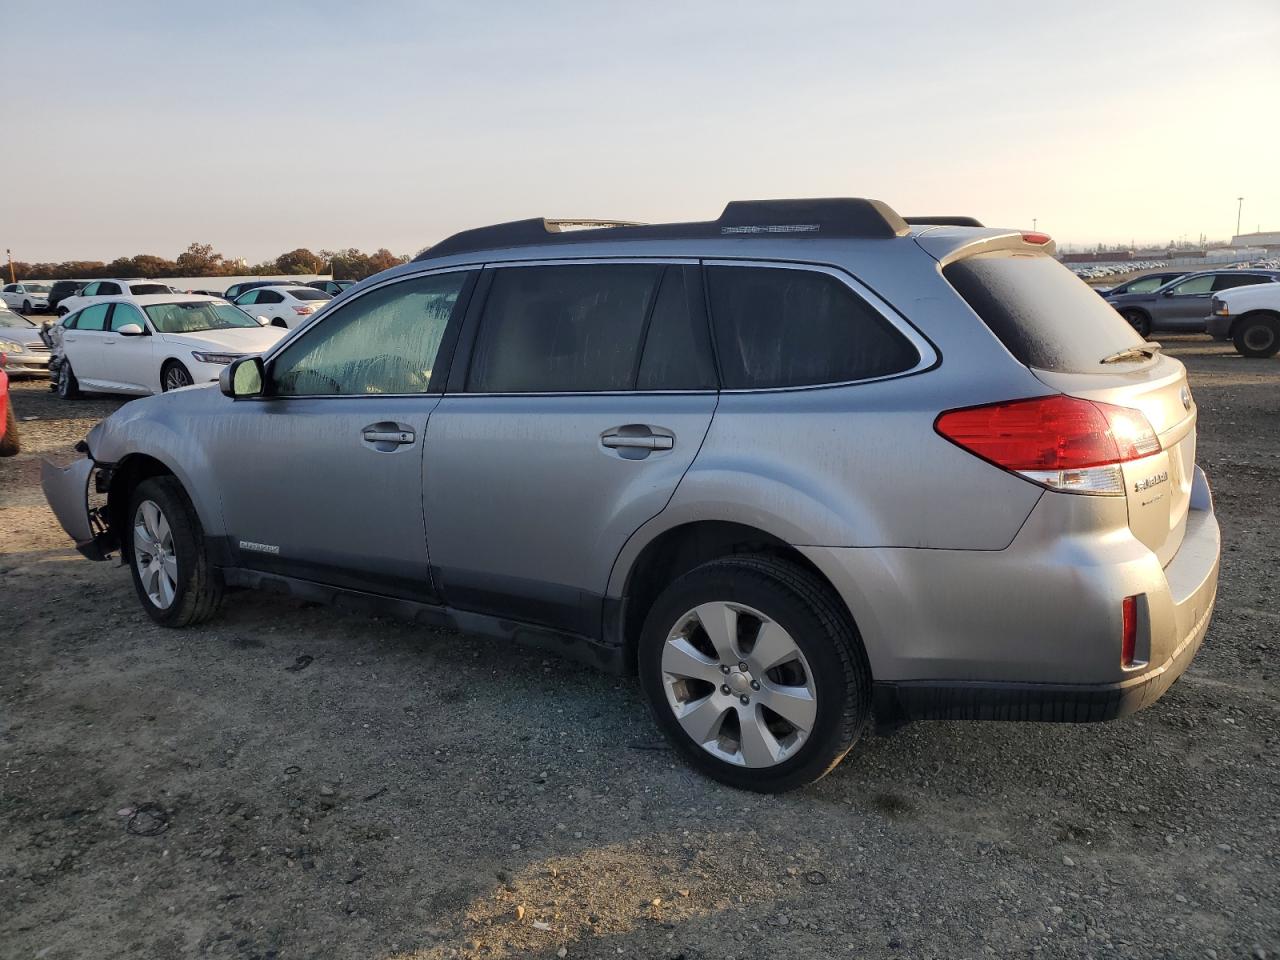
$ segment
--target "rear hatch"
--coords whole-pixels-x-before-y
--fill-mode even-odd
[[[1196,414],[1182,363],[1162,355],[1146,356],[1137,351],[1151,348],[1117,312],[1052,257],[1017,243],[994,251],[988,242],[981,253],[944,260],[943,275],[1012,354],[1050,389],[1070,396],[1141,410],[1160,440],[1161,451],[1123,464],[1130,530],[1166,565],[1176,554],[1185,532],[1195,458]]]

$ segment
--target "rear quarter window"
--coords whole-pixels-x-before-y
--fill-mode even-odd
[[[1029,367],[1058,372],[1078,373],[1102,371],[1101,359],[1144,342],[1131,326],[1086,284],[1051,257],[1001,251],[971,256],[943,267],[944,277],[1016,359]]]

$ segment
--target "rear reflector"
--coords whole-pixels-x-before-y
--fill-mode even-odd
[[[1121,660],[1122,666],[1128,667],[1135,664],[1137,625],[1137,596],[1124,597],[1122,604],[1122,637]]]
[[[1120,464],[1160,452],[1160,441],[1144,415],[1137,410],[1055,394],[943,412],[935,422],[935,430],[946,439],[998,467],[1054,490],[1095,495],[1124,495],[1124,483]]]

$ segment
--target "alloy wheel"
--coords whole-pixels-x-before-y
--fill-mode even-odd
[[[164,378],[164,391],[172,390],[191,385],[193,381],[189,373],[184,367],[175,364],[166,370]]]
[[[682,729],[704,750],[723,761],[751,768],[770,767],[784,762],[802,747],[817,721],[817,697],[812,672],[805,657],[788,631],[759,610],[737,603],[715,602],[701,604],[681,615],[665,641],[660,664],[668,703]]]
[[[133,559],[145,592],[152,603],[159,609],[168,609],[172,604],[176,595],[178,566],[170,524],[155,501],[145,500],[139,504],[135,513],[133,527]]]

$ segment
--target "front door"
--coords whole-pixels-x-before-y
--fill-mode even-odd
[[[226,530],[243,566],[377,594],[430,602],[434,600],[422,505],[422,454],[429,419],[441,396],[437,365],[449,356],[448,342],[474,280],[474,271],[425,274],[375,287],[334,312],[267,361],[267,397],[230,403],[224,426],[212,439],[209,460],[217,474]]]
[[[600,635],[603,596],[612,566],[628,537],[666,506],[706,435],[718,399],[697,265],[610,261],[569,265],[512,265],[487,271],[462,337],[471,344],[469,367],[456,360],[448,392],[429,424],[424,491],[428,538],[445,601],[451,606],[535,623],[589,637]]]
[[[1214,277],[1211,273],[1190,278],[1177,284],[1159,296],[1154,308],[1156,312],[1154,328],[1177,329],[1196,327],[1203,330],[1204,320],[1210,313]]]
[[[132,324],[148,331],[147,323],[140,310],[134,304],[119,302],[113,304],[108,321],[109,332],[104,341],[105,376],[124,390],[143,394],[152,392],[152,385],[158,378],[158,364],[153,358],[154,338],[148,335],[126,336],[118,332],[123,327]]]

